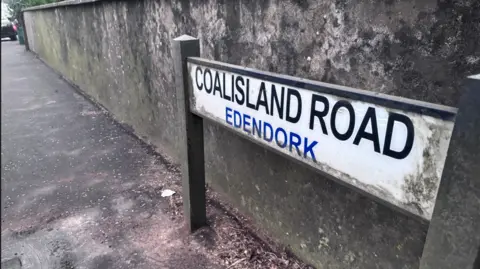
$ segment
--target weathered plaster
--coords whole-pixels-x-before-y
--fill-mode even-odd
[[[348,0],[296,1],[271,0],[267,1],[184,0],[178,1],[143,0],[139,1],[104,1],[28,11],[25,15],[29,47],[48,63],[114,114],[117,119],[132,127],[136,133],[168,155],[176,157],[177,118],[171,55],[171,39],[185,33],[201,39],[202,57],[255,68],[442,104],[455,106],[459,98],[462,79],[480,70],[480,2],[475,0],[444,1],[440,0],[387,0],[352,1]],[[320,268],[417,268],[428,224],[407,217],[242,139],[219,127],[206,124],[205,133],[207,176],[213,187],[270,231],[272,235],[291,247],[296,254]]]

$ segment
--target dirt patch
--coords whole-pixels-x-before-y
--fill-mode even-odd
[[[235,208],[221,200],[216,193],[209,188],[207,192],[207,211],[210,228],[216,233],[216,238],[215,247],[211,248],[211,255],[222,259],[229,268],[302,268],[307,269],[312,267],[304,263],[297,258],[286,248],[277,243],[265,233],[255,226],[251,220],[239,212]],[[202,230],[195,232],[194,236],[199,234]]]
[[[185,229],[180,229],[175,237],[183,237],[184,245],[189,246],[197,246],[209,259],[220,263],[227,268],[247,269],[258,268],[278,268],[301,269],[314,268],[298,259],[286,248],[277,243],[265,233],[256,227],[252,221],[229,204],[223,201],[216,192],[207,186],[207,210],[208,226],[204,227],[189,235]],[[169,206],[164,209],[171,219],[181,225],[183,221],[183,203],[181,195],[181,176],[178,168],[173,165],[166,165],[166,168],[159,169],[153,161],[152,166],[148,171],[152,177],[152,181],[145,181],[151,183],[150,188],[158,190],[167,187],[177,192],[172,196],[164,199],[169,199]],[[159,181],[159,177],[167,179],[163,182]],[[158,177],[159,172],[163,176]],[[161,167],[164,164],[162,159]]]

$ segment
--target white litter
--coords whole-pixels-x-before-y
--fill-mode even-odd
[[[175,195],[175,191],[168,189],[164,189],[166,190],[162,190],[161,196],[164,197],[169,197],[173,195],[174,193]]]

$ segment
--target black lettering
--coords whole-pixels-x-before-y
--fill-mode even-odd
[[[232,101],[231,96],[227,95],[226,90],[226,76],[224,72],[223,74],[223,82],[222,87],[223,85],[222,89],[223,87],[223,98],[226,100],[231,101],[231,99]]]
[[[260,106],[264,106],[266,113],[270,115],[269,110],[266,93],[265,83],[263,81],[260,86],[259,93],[257,100],[256,109],[258,111]]]
[[[196,69],[196,74],[195,76],[197,88],[200,90],[202,90],[203,86],[203,83],[200,84],[199,82],[198,75],[199,71],[201,76],[203,72],[202,71],[200,67],[198,65]]]
[[[287,94],[287,99],[286,116],[286,120],[292,123],[297,123],[299,120],[301,115],[302,107],[302,103],[300,94],[297,90],[289,88],[288,87]],[[291,103],[291,99],[293,96],[297,98],[298,106],[296,115],[293,117],[290,116]]]
[[[206,92],[210,94],[212,92],[213,86],[213,82],[212,75],[210,69],[206,68],[204,74],[204,84]],[[210,84],[208,87],[207,83],[207,76],[208,74]]]
[[[245,101],[245,98],[244,89],[242,88],[245,84],[243,77],[239,76],[237,76],[235,80],[237,94],[236,92],[235,97],[236,104],[243,105]],[[239,99],[239,94],[242,97],[240,98]],[[240,81],[241,85],[240,87],[239,83]]]
[[[383,150],[383,154],[391,157],[397,159],[404,159],[410,153],[413,146],[414,136],[414,129],[413,124],[410,118],[404,115],[391,112],[388,119],[384,146]],[[399,122],[404,124],[407,129],[407,136],[404,148],[398,152],[391,149],[391,143],[393,132],[395,122]]]
[[[255,105],[250,103],[250,87],[249,80],[247,77],[246,93],[246,103],[247,107],[252,109],[257,110],[256,106]]]
[[[284,105],[284,96],[285,88],[283,87],[281,87],[281,97],[280,101],[274,84],[272,84],[271,91],[272,89],[271,100],[271,108],[270,112],[273,117],[275,106],[277,107],[277,112],[280,119],[283,119]]]
[[[344,100],[340,100],[333,106],[332,110],[330,123],[331,125],[332,132],[336,138],[342,141],[344,141],[350,138],[353,133],[355,124],[355,115],[354,110],[351,104],[348,102]],[[347,130],[344,134],[340,134],[337,129],[336,126],[336,117],[338,110],[343,107],[348,111],[349,115],[349,125]]]
[[[319,119],[322,130],[322,132],[326,135],[328,135],[326,124],[323,118],[328,114],[329,108],[329,103],[327,98],[323,96],[312,94],[312,99],[310,115],[310,120],[309,127],[312,131],[313,130],[315,117]],[[322,111],[318,111],[316,108],[316,103],[318,102],[322,102],[324,106],[324,107]]]
[[[235,88],[234,84],[235,82],[235,77],[233,73],[231,76],[231,101],[234,102],[235,102],[235,94],[234,96]],[[225,93],[224,95],[226,95]]]
[[[380,145],[378,133],[377,121],[375,109],[373,107],[369,107],[367,110],[365,115],[362,121],[357,134],[354,140],[353,144],[358,145],[359,145],[360,142],[362,138],[369,140],[373,142],[375,152],[381,153],[380,152]],[[372,133],[365,132],[368,125],[368,122],[372,123],[371,124],[372,129]]]
[[[213,94],[214,96],[217,91],[218,91],[220,95],[220,97],[224,98],[223,97],[222,95],[222,91],[221,84],[219,74],[218,72],[215,72],[215,78]]]

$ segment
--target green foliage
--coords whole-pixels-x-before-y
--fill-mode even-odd
[[[12,12],[12,15],[13,19],[17,19],[20,20],[20,13],[22,9],[30,7],[35,6],[52,3],[55,2],[59,2],[62,0],[5,0],[4,2],[8,4]]]

